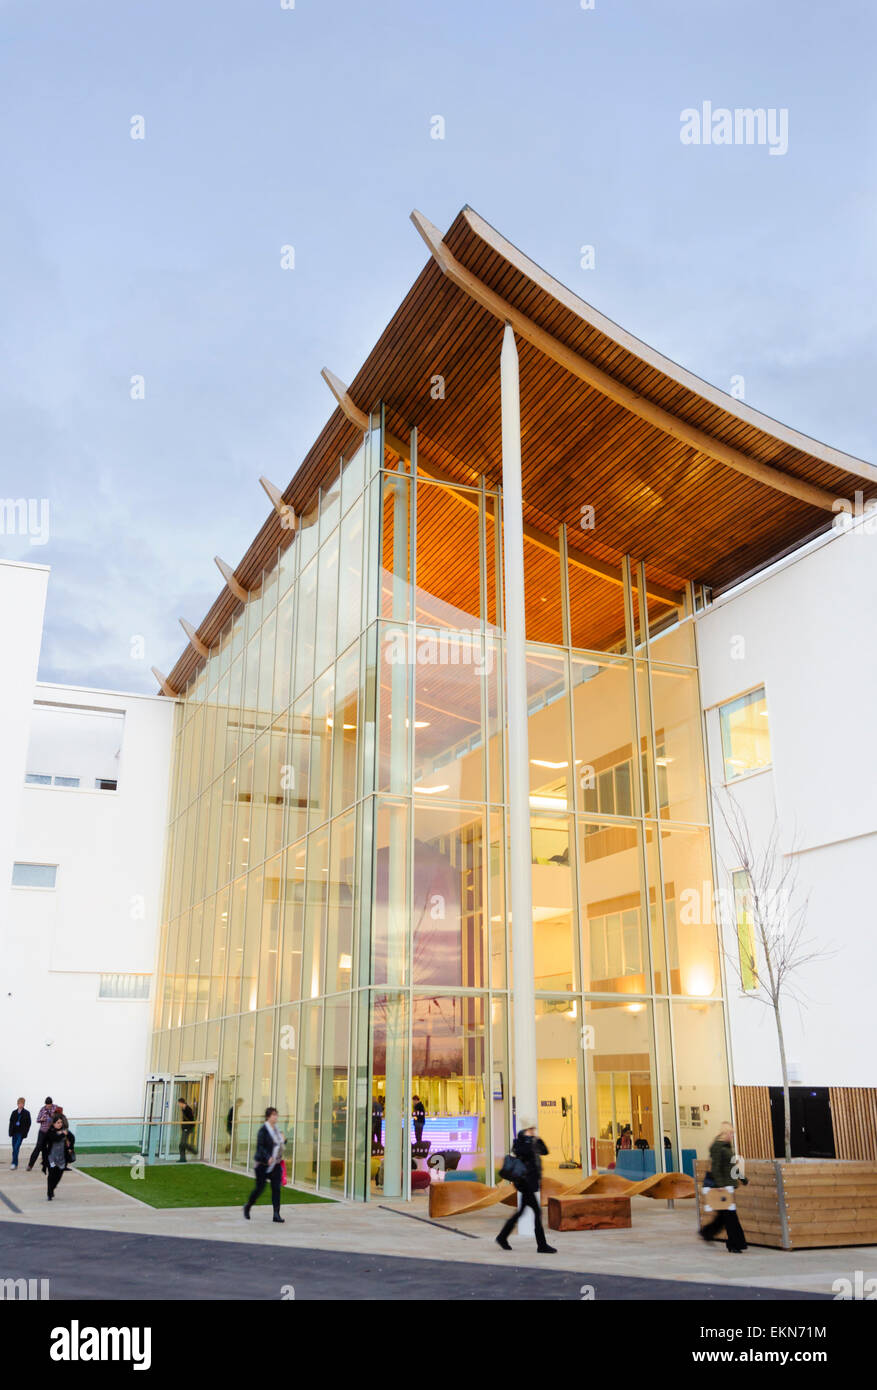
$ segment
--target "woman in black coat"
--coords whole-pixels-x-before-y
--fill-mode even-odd
[[[74,1137],[69,1130],[67,1118],[58,1110],[54,1116],[46,1137],[45,1151],[48,1164],[47,1191],[47,1199],[51,1201],[73,1154]]]
[[[243,1208],[244,1217],[250,1220],[250,1210],[270,1181],[274,1223],[282,1224],[284,1220],[280,1214],[282,1178],[281,1164],[283,1156],[284,1137],[277,1128],[278,1111],[270,1106],[265,1113],[265,1121],[258,1131],[254,1162],[256,1183]]]
[[[536,1133],[536,1126],[530,1120],[522,1121],[521,1127],[512,1147],[512,1152],[522,1165],[520,1174],[513,1179],[520,1197],[517,1209],[505,1224],[496,1239],[501,1248],[505,1250],[511,1249],[508,1239],[525,1207],[529,1207],[534,1214],[537,1249],[538,1253],[556,1253],[556,1249],[547,1243],[542,1222],[538,1193],[541,1183],[541,1157],[548,1154],[548,1150],[541,1138]]]
[[[739,1254],[748,1248],[744,1232],[738,1217],[734,1195],[739,1184],[747,1185],[748,1180],[744,1177],[738,1177],[739,1166],[734,1156],[734,1132],[729,1122],[724,1122],[710,1149],[710,1168],[711,1184],[702,1188],[705,1210],[713,1214],[713,1219],[702,1227],[700,1234],[705,1241],[714,1241],[724,1230],[727,1251]]]

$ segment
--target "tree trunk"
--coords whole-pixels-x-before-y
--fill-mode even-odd
[[[780,1057],[783,1088],[784,1116],[784,1145],[786,1161],[791,1162],[791,1131],[790,1092],[783,1029],[778,1000],[774,1007]]]

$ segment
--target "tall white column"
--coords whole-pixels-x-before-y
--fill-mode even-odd
[[[505,614],[507,678],[508,778],[510,849],[510,894],[513,977],[513,1085],[518,1123],[523,1115],[537,1119],[537,1090],[535,1026],[534,952],[533,948],[528,730],[526,672],[519,364],[512,325],[506,323],[501,354],[501,384]]]

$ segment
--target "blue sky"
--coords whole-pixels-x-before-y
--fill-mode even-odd
[[[211,556],[237,562],[268,511],[258,474],[285,485],[332,409],[321,366],[350,380],[427,257],[407,215],[416,206],[443,230],[467,202],[548,270],[621,325],[722,389],[742,373],[748,403],[825,441],[874,461],[876,111],[873,90],[877,12],[872,4],[696,0],[598,0],[589,12],[576,0],[446,0],[441,5],[402,0],[300,0],[288,11],[276,0],[103,0],[47,6],[0,0],[1,150],[0,497],[49,497],[52,525],[47,545],[0,534],[0,556],[52,565],[40,676],[50,680],[151,692],[150,664],[169,670],[183,645],[178,615],[199,622],[221,586]],[[788,108],[789,153],[773,158],[764,147],[686,147],[679,141],[680,113],[709,99],[715,106]],[[596,268],[580,269],[579,246],[594,244]],[[295,245],[296,270],[280,269],[282,245]],[[130,399],[131,375],[145,377],[145,400]],[[445,117],[446,139],[430,139],[430,117]],[[145,118],[145,140],[130,139],[131,117]],[[131,639],[145,638],[145,656],[131,659]]]

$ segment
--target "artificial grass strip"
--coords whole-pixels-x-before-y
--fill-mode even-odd
[[[130,1166],[80,1166],[91,1176],[155,1208],[192,1208],[218,1206],[243,1206],[253,1186],[254,1179],[248,1176],[224,1171],[196,1162],[181,1164],[150,1164],[145,1167],[143,1178],[133,1178]],[[281,1191],[282,1204],[305,1204],[329,1202],[333,1199],[285,1186]],[[266,1187],[258,1202],[270,1208],[270,1188]]]

